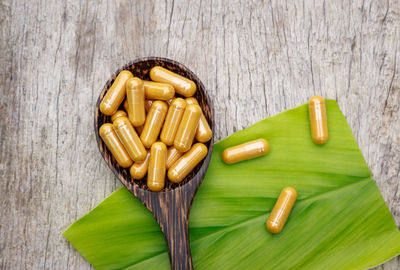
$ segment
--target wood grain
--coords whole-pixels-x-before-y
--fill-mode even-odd
[[[106,80],[118,67],[138,57],[149,56],[167,57],[185,64],[203,81],[214,103],[216,141],[259,120],[304,103],[312,95],[317,94],[337,100],[351,127],[367,162],[397,225],[400,225],[400,67],[400,1],[347,0],[337,1],[265,1],[181,1],[176,0],[154,1],[42,1],[2,0],[0,4],[0,133],[0,269],[92,269],[89,265],[60,234],[68,225],[93,208],[120,185],[99,154],[93,131],[93,109],[99,92]],[[398,256],[376,269],[400,269],[400,260]]]

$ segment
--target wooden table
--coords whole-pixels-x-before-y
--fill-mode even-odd
[[[396,223],[400,225],[400,193],[399,189],[400,155],[400,0],[376,1],[307,1],[149,1],[42,1],[2,0],[0,4],[0,82],[1,88],[0,117],[0,269],[90,269],[91,267],[61,235],[62,231],[121,186],[100,156],[93,132],[93,111],[98,95],[106,80],[115,70],[132,59],[145,56],[164,56],[184,63],[198,75],[205,84],[214,102],[216,126],[215,139],[219,140],[260,120],[304,103],[314,94],[337,100],[351,127],[358,143]],[[398,256],[377,269],[400,269],[400,261]]]

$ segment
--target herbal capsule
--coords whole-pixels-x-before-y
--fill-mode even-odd
[[[146,148],[150,148],[153,143],[157,140],[159,134],[165,118],[168,109],[168,105],[162,101],[154,101],[149,112],[142,132],[140,138],[143,144]]]
[[[122,110],[118,110],[118,111],[114,113],[111,117],[111,122],[114,122],[114,120],[120,117],[127,117],[127,116],[126,112]]]
[[[178,183],[182,181],[196,166],[198,164],[206,157],[208,150],[204,144],[200,143],[195,143],[193,147],[178,160],[172,166],[168,171],[168,179],[174,183]]]
[[[200,120],[199,125],[196,131],[196,140],[200,142],[204,143],[208,141],[212,138],[212,131],[203,113],[202,114]],[[197,104],[198,106],[198,101],[194,98],[187,98],[185,99],[187,104]]]
[[[151,147],[150,159],[148,167],[148,171],[147,184],[148,188],[152,191],[159,191],[163,189],[165,184],[166,163],[166,159],[167,149],[164,143],[160,142],[155,142]]]
[[[126,98],[123,104],[123,106],[126,112],[129,112],[129,106],[128,101]]]
[[[259,139],[248,142],[225,149],[222,154],[222,158],[225,163],[230,164],[258,157],[267,154],[269,151],[269,144],[264,138]]]
[[[129,79],[126,83],[126,92],[128,103],[128,115],[129,119],[133,126],[139,126],[144,124],[146,115],[145,114],[145,96],[144,92],[143,81],[139,78],[135,77]]]
[[[136,162],[131,166],[130,171],[131,177],[134,179],[142,179],[146,175],[148,168],[150,157],[150,151],[148,151],[145,160],[141,162]]]
[[[175,94],[175,91],[173,86],[169,84],[149,81],[143,81],[146,99],[164,100],[166,101],[173,98]]]
[[[266,227],[270,232],[275,234],[280,232],[284,226],[295,202],[297,197],[297,193],[295,189],[291,187],[287,187],[282,190],[278,199],[266,223]]]
[[[177,150],[181,152],[185,152],[189,150],[193,141],[199,121],[202,113],[201,109],[198,105],[190,104],[192,105],[187,105],[183,116],[174,140],[174,145],[177,149]]]
[[[325,103],[324,99],[320,96],[313,96],[309,101],[309,112],[311,128],[312,136],[313,141],[318,144],[323,144],[327,142],[328,138],[327,116],[326,111]]]
[[[107,123],[101,126],[99,130],[99,134],[103,141],[114,157],[119,165],[124,168],[127,168],[132,165],[133,162],[119,139],[113,128],[113,124]]]
[[[174,146],[172,146],[168,148],[167,153],[166,169],[169,169],[183,154],[183,153],[178,151]]]
[[[176,93],[177,93],[186,97],[190,97],[194,95],[196,91],[196,84],[192,81],[171,71],[164,68],[160,66],[156,66],[151,69],[150,73],[150,77],[153,81],[158,82],[171,84],[174,88]]]
[[[126,70],[124,70],[120,72],[112,85],[109,89],[107,93],[102,100],[100,104],[100,111],[105,115],[111,116],[111,115],[115,113],[122,102],[125,96],[126,91],[125,90],[125,84],[128,79],[133,77],[133,74]]]
[[[114,128],[118,136],[128,153],[132,160],[136,161],[143,161],[146,157],[147,152],[139,138],[134,128],[127,117],[121,117],[116,119],[113,123]]]
[[[153,101],[151,100],[146,99],[145,102],[145,110],[147,113],[150,109]]]
[[[186,104],[186,102],[181,98],[178,98],[174,99],[169,108],[165,121],[164,125],[162,129],[160,137],[161,141],[165,143],[168,146],[172,145],[174,142],[175,137],[178,129],[178,127],[181,121],[185,110]]]

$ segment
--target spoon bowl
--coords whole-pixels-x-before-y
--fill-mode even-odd
[[[175,61],[169,59],[157,57],[148,57],[137,59],[118,69],[107,82],[103,88],[96,104],[94,120],[94,126],[97,142],[100,152],[107,164],[124,186],[146,206],[151,211],[162,231],[167,244],[172,269],[193,269],[189,243],[188,226],[188,219],[191,206],[194,197],[204,177],[210,161],[211,157],[213,142],[213,137],[209,142],[205,143],[208,149],[207,155],[182,182],[175,184],[166,180],[165,188],[159,192],[153,192],[148,189],[146,184],[147,179],[136,180],[132,179],[129,172],[129,168],[125,169],[120,167],[102,140],[99,135],[99,129],[102,124],[111,122],[110,116],[103,115],[100,111],[100,103],[121,70],[129,70],[135,76],[145,80],[150,80],[149,74],[152,67],[157,66],[161,66],[193,81],[197,85],[197,90],[194,96],[198,101],[209,124],[214,133],[212,105],[203,84],[196,75],[183,65]]]

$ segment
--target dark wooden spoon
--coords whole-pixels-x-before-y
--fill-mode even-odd
[[[145,80],[150,80],[149,75],[150,69],[155,66],[161,66],[190,79],[195,82],[197,86],[197,90],[195,95],[212,130],[214,133],[212,106],[204,86],[197,76],[186,67],[178,62],[169,59],[156,57],[149,57],[134,60],[116,71],[107,82],[100,94],[95,108],[94,127],[97,141],[99,149],[105,161],[125,187],[145,205],[150,210],[157,221],[164,235],[165,240],[167,244],[172,269],[193,269],[188,231],[188,219],[191,206],[194,197],[204,177],[210,161],[213,143],[213,139],[206,143],[208,149],[208,153],[205,159],[180,183],[176,184],[166,181],[166,185],[164,190],[160,192],[153,192],[149,190],[146,185],[147,179],[137,180],[133,180],[130,176],[129,169],[121,168],[111,154],[99,136],[99,129],[102,124],[111,122],[110,117],[104,115],[100,112],[99,107],[101,101],[121,70],[127,70],[132,71],[133,75]]]

